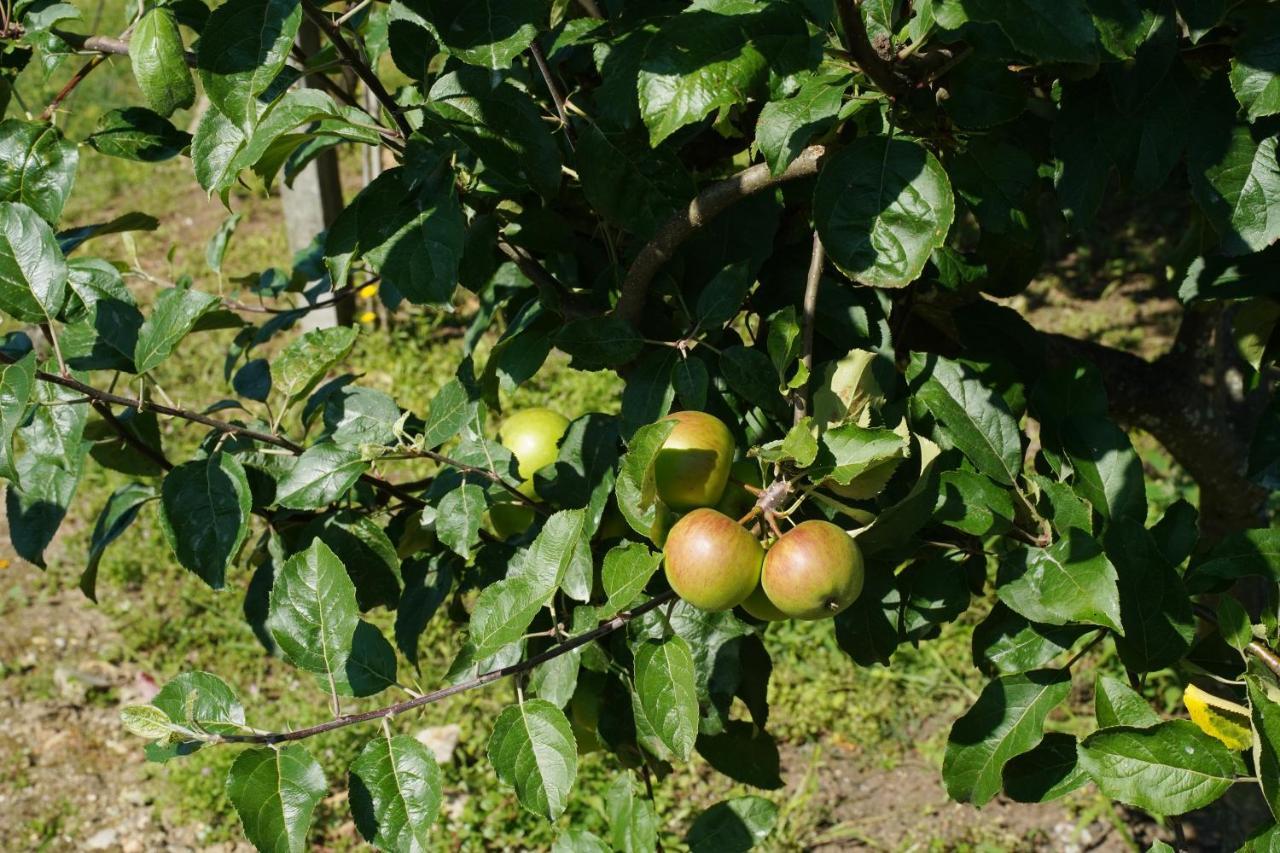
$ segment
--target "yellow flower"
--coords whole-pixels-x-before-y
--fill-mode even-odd
[[[359,315],[359,322],[365,324],[371,324],[375,322],[377,318],[376,312],[371,311],[366,311]]]
[[[363,286],[359,289],[358,294],[361,298],[373,298],[378,292],[379,287],[378,283],[372,283]]]

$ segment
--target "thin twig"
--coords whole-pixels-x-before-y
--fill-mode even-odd
[[[132,430],[111,411],[109,404],[103,401],[91,398],[89,402],[104,420],[120,437],[125,443],[129,444],[166,471],[171,471],[175,467],[162,452],[145,441]]]
[[[530,43],[529,50],[533,57],[548,90],[571,149],[574,147],[574,134],[570,124],[565,106],[565,97],[553,75],[544,52],[535,39]]]
[[[1276,676],[1280,678],[1280,656],[1267,645],[1254,639],[1247,644],[1246,650],[1254,656]],[[1218,621],[1216,613],[1208,607],[1196,602],[1193,607],[1197,616],[1213,625],[1218,627]]]
[[[148,409],[165,416],[178,418],[203,425],[224,434],[242,437],[285,449],[296,456],[304,452],[304,447],[282,436],[233,424],[207,415],[173,406],[122,396],[96,388],[69,376],[65,377],[43,371],[36,371],[36,379],[72,389],[93,400],[112,405],[127,407],[139,412]],[[364,473],[360,479],[377,490],[419,508],[426,506],[424,501],[395,484],[369,473]],[[13,363],[15,359],[0,351],[0,363]]]
[[[352,297],[358,290],[380,280],[375,278],[359,286],[351,285],[338,289],[331,297],[304,305],[290,308],[274,308],[263,305],[259,306],[246,304],[229,298],[222,298],[222,304],[231,310],[254,313],[273,314],[285,314],[297,312],[306,313],[336,304]]]
[[[635,326],[640,320],[650,284],[657,273],[681,245],[713,218],[742,199],[785,182],[815,175],[827,150],[823,145],[814,145],[802,151],[784,172],[774,176],[766,164],[758,164],[702,190],[686,208],[667,220],[641,250],[627,271],[615,310],[615,315]]]
[[[797,424],[810,411],[810,399],[811,373],[813,365],[814,330],[816,319],[817,297],[825,259],[825,253],[818,231],[813,232],[811,257],[802,306],[801,364],[805,372],[805,380],[794,396],[794,420]]]
[[[541,514],[549,514],[547,507],[519,491],[518,486],[509,482],[494,470],[471,465],[452,458],[432,450],[415,450],[409,451],[408,455],[428,459],[457,470],[462,473],[485,478],[497,485],[513,496],[521,503]]]
[[[287,732],[265,732],[252,734],[211,736],[209,743],[246,743],[273,744],[304,739],[326,732],[365,722],[390,718],[406,712],[485,685],[507,677],[529,671],[540,665],[614,632],[633,620],[674,598],[674,591],[665,591],[630,611],[620,613],[591,630],[570,639],[524,661],[488,672],[468,681],[418,696],[389,706],[361,713],[344,716],[319,724]]]
[[[328,38],[357,75],[396,123],[402,136],[407,139],[412,133],[412,129],[399,106],[366,61],[343,35],[340,27],[336,25],[330,17],[307,0],[303,0],[301,5],[304,13]]]
[[[49,121],[63,102],[83,81],[91,72],[104,62],[107,54],[99,53],[91,58],[75,72],[68,82],[54,95],[40,115],[38,120],[42,122]]]

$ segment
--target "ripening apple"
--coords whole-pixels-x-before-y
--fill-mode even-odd
[[[711,611],[727,610],[742,603],[758,585],[764,552],[758,540],[736,521],[713,509],[699,507],[681,518],[671,528],[664,547],[664,564],[666,576],[671,586],[681,598],[700,609]]]
[[[657,491],[662,501],[675,511],[683,511],[715,505],[721,498],[728,480],[735,448],[734,439],[727,426],[713,415],[695,411],[680,411],[667,416],[677,424],[657,456],[655,467]]]
[[[556,412],[545,408],[531,408],[517,411],[508,417],[501,426],[499,436],[502,445],[512,452],[518,464],[519,492],[531,498],[537,498],[533,476],[540,469],[555,462],[559,453],[558,444],[569,424],[568,419]],[[503,539],[524,532],[533,522],[533,510],[529,507],[513,500],[500,502],[491,507],[490,516],[496,533]]]
[[[864,580],[864,566],[861,552],[848,533],[836,525],[823,520],[804,521],[781,536],[767,551],[762,569],[761,586],[768,600],[787,617],[812,620],[835,616],[853,603],[861,592]]]

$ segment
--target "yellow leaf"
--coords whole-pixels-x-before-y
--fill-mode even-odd
[[[1211,694],[1194,685],[1188,685],[1184,693],[1183,700],[1192,721],[1205,733],[1219,740],[1229,748],[1238,751],[1249,748],[1253,743],[1249,712],[1247,708]]]

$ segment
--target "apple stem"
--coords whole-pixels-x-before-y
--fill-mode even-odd
[[[761,496],[764,492],[764,490],[752,484],[741,481],[731,477],[729,481],[740,487],[745,491],[750,494],[757,497]]]
[[[776,521],[776,513],[771,510],[764,510],[764,517],[773,534],[780,539],[783,534]]]
[[[738,525],[744,525],[762,511],[758,505],[755,505],[743,516],[737,520]]]

